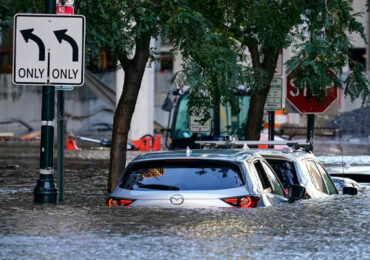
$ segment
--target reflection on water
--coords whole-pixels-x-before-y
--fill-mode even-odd
[[[248,210],[210,209],[196,210],[109,208],[105,207],[107,175],[107,162],[67,160],[68,167],[65,174],[65,201],[57,205],[34,205],[32,191],[38,178],[38,161],[27,157],[19,163],[19,169],[6,169],[7,163],[14,163],[11,158],[0,160],[0,259],[107,259],[119,256],[123,258],[186,259],[206,258],[211,259],[239,258],[244,259],[270,259],[278,257],[290,258],[331,258],[370,259],[370,235],[369,216],[370,184],[357,196],[334,196],[324,200],[313,200],[267,208]]]

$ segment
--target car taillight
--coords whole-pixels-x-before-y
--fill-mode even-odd
[[[229,198],[222,199],[222,200],[231,205],[236,207],[245,208],[255,208],[260,199],[260,197],[256,196],[247,196],[243,197],[239,197]]]
[[[108,207],[115,206],[127,206],[131,204],[134,200],[126,199],[122,199],[108,198],[106,202],[106,204]]]

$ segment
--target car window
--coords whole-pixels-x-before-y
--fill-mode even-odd
[[[294,184],[299,184],[296,171],[293,162],[291,162],[283,160],[271,159],[267,159],[268,162],[271,166],[282,184],[284,188],[288,188],[290,187]]]
[[[316,165],[319,170],[319,171],[323,177],[324,180],[329,191],[330,196],[331,195],[334,194],[338,194],[338,192],[335,186],[335,185],[332,180],[328,173],[327,173],[325,169],[321,164],[316,162]]]
[[[190,94],[186,93],[179,101],[177,116],[175,118],[174,138],[176,139],[189,138],[191,137],[191,134],[189,130],[189,117],[187,112],[188,110],[188,95]]]
[[[260,161],[258,160],[254,162],[254,165],[257,172],[263,188],[264,190],[269,189],[270,189],[270,193],[272,191],[272,187],[270,182],[262,165]]]
[[[121,188],[136,190],[214,190],[234,188],[239,187],[244,185],[240,170],[238,166],[231,163],[208,162],[168,162],[164,161],[158,162],[142,163],[133,167],[123,178],[120,185]]]
[[[315,163],[311,161],[305,161],[306,167],[307,165],[308,170],[311,175],[315,185],[318,190],[325,193],[329,193],[328,192],[323,179]]]
[[[264,168],[268,177],[271,182],[273,190],[273,194],[274,193],[281,196],[285,196],[285,193],[283,189],[282,185],[279,180],[278,178],[270,167],[266,163],[262,162]]]

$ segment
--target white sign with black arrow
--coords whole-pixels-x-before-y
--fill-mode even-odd
[[[84,84],[85,42],[85,17],[81,15],[68,15],[64,16],[58,15],[26,14],[17,14],[14,18],[14,30],[13,67],[13,83],[17,85],[66,85],[81,86]]]

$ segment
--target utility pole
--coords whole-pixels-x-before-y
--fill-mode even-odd
[[[54,183],[53,176],[53,152],[54,130],[54,101],[55,91],[54,86],[42,86],[42,101],[41,124],[41,132],[40,155],[40,174],[39,179],[34,190],[34,202],[39,203],[43,203],[47,202],[56,203],[57,201],[57,190]],[[56,8],[56,0],[45,0],[45,13],[50,14],[55,14]]]

